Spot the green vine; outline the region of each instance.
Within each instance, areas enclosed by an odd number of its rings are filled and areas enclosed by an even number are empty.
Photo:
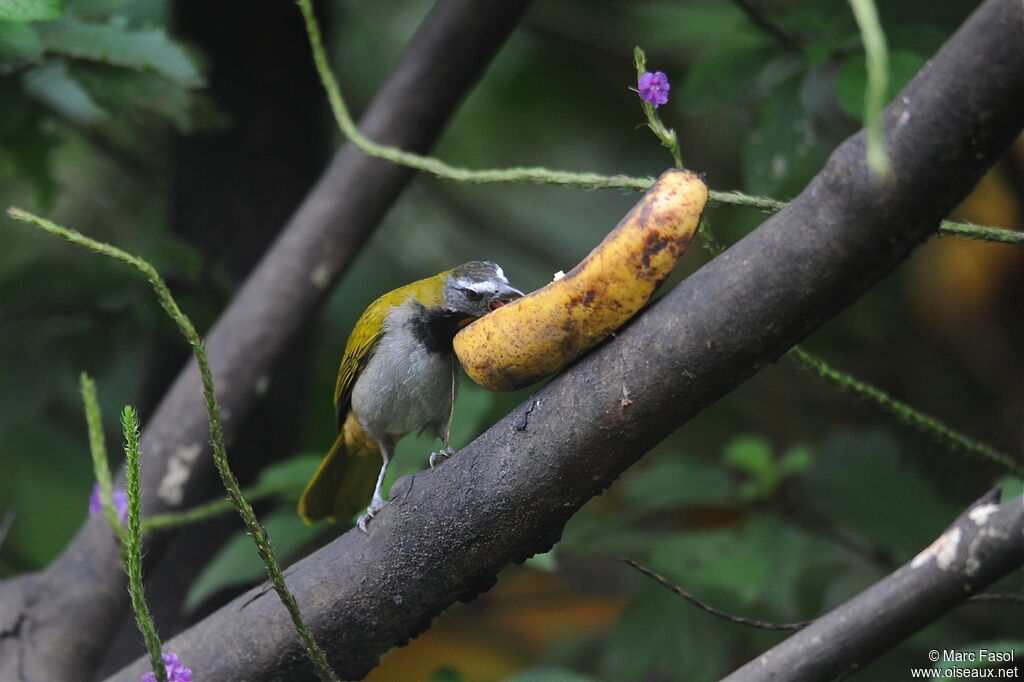
[[[433,157],[425,156],[374,142],[361,133],[352,118],[330,65],[310,0],[297,0],[303,16],[315,66],[328,98],[333,115],[342,134],[367,155],[428,173],[445,180],[477,184],[508,183],[545,184],[594,189],[614,189],[645,192],[654,182],[656,178],[556,171],[540,167],[516,167],[501,169],[475,170],[453,166]],[[1024,234],[1004,229],[944,221],[939,228],[940,233],[974,239],[1024,245]],[[710,190],[709,198],[714,203],[753,208],[769,212],[777,212],[785,206],[786,202],[766,197],[749,195],[739,192]]]
[[[793,359],[801,363],[820,377],[843,390],[848,391],[875,404],[885,411],[895,416],[901,421],[945,444],[952,449],[961,450],[988,460],[1020,477],[1024,477],[1024,468],[1009,456],[996,450],[988,445],[973,439],[951,428],[936,418],[926,414],[893,397],[883,390],[853,377],[834,368],[825,361],[796,346],[787,353]]]
[[[141,480],[141,452],[139,438],[139,421],[137,413],[131,406],[125,406],[121,416],[121,423],[125,441],[126,494],[128,499],[127,542],[122,544],[123,561],[129,578],[129,593],[138,628],[142,634],[149,654],[152,671],[159,682],[167,682],[167,673],[162,656],[161,644],[145,598],[142,573]]]
[[[181,512],[160,514],[147,517],[142,524],[144,533],[153,530],[163,530],[199,522],[236,509],[229,499],[222,499],[202,504]],[[290,484],[265,484],[251,487],[242,491],[243,497],[251,504],[259,500],[291,492],[301,492],[301,486]]]
[[[189,343],[198,366],[209,423],[215,464],[232,504],[238,511],[266,568],[271,583],[288,612],[308,654],[322,680],[339,680],[329,666],[324,652],[315,641],[311,632],[303,621],[294,597],[285,584],[280,566],[272,550],[269,537],[244,496],[227,460],[219,406],[207,357],[202,341],[188,317],[181,311],[163,280],[150,263],[113,246],[90,238],[76,231],[62,226],[18,208],[10,208],[7,213],[14,219],[32,224],[77,245],[127,264],[141,272],[151,284],[161,305],[176,324]]]
[[[874,0],[849,0],[860,31],[866,57],[867,84],[865,93],[864,118],[867,140],[867,159],[872,170],[880,177],[886,177],[891,171],[884,143],[884,132],[882,126],[882,114],[888,89],[889,67],[889,56],[884,33],[881,27]]]
[[[100,488],[100,499],[104,514],[122,546],[125,541],[125,532],[120,517],[113,500],[113,490],[112,477],[109,468],[101,412],[98,401],[96,385],[93,379],[83,372],[80,376],[80,387],[85,410],[90,448],[95,476]]]

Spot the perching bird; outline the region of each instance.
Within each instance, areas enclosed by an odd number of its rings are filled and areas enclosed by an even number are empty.
[[[385,506],[381,488],[397,441],[412,431],[430,429],[443,441],[443,449],[430,455],[431,468],[452,454],[449,444],[449,432],[459,366],[452,347],[453,336],[464,324],[523,295],[510,285],[499,265],[490,262],[471,262],[391,291],[374,301],[360,316],[348,340],[341,360],[334,395],[339,434],[300,498],[298,512],[308,524],[325,517],[333,521],[347,519],[371,501],[357,525],[366,533],[366,523]]]

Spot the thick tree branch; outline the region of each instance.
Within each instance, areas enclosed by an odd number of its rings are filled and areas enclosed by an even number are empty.
[[[257,387],[296,330],[309,318],[410,178],[411,170],[365,156],[351,145],[344,146],[206,338],[206,344],[215,376],[229,442],[258,396]],[[0,679],[51,681],[80,678],[92,669],[126,608],[125,580],[111,532],[102,519],[89,519],[62,555],[46,571],[0,584]],[[431,12],[361,122],[363,132],[381,142],[420,151],[430,149],[458,102],[477,79],[526,10],[527,0],[443,0]],[[194,362],[181,373],[146,425],[144,441],[144,515],[173,511],[202,500],[216,479],[210,454],[208,426]],[[147,543],[148,560],[160,556],[167,534],[151,536]]]
[[[886,182],[872,176],[867,168],[862,132],[843,143],[794,202],[651,306],[616,337],[559,376],[444,465],[397,481],[390,502],[370,526],[370,535],[353,530],[289,569],[288,583],[342,678],[365,676],[383,653],[423,631],[440,611],[491,586],[502,567],[546,550],[558,539],[567,518],[667,434],[787,350],[899,264],[973,186],[1024,125],[1024,55],[1017,41],[1024,24],[1018,0],[987,0],[886,110],[887,145],[893,172]],[[168,643],[203,679],[307,679],[310,674],[284,609],[263,586],[249,592]],[[110,679],[135,680],[143,665],[140,661]]]
[[[726,677],[723,682],[762,682],[766,680],[784,680],[792,682],[839,679],[857,670],[965,599],[1024,563],[1024,498],[1020,497],[999,506],[998,493],[985,497],[963,514],[931,545],[906,565],[756,658]]]

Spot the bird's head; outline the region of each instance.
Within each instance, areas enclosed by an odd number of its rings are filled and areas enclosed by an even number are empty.
[[[459,266],[448,272],[444,282],[443,300],[445,309],[474,318],[480,317],[511,301],[523,296],[522,292],[510,285],[501,268],[493,262],[472,261]]]

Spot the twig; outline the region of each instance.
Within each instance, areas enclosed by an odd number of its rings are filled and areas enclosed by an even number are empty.
[[[704,603],[686,590],[642,564],[630,558],[620,557],[619,560],[625,563],[700,609],[718,618],[744,626],[775,631],[797,631],[811,624],[814,620],[810,620],[787,623],[781,623],[757,620],[731,614]],[[1024,595],[1013,593],[984,593],[970,596],[963,600],[963,604],[974,603],[993,603],[998,602],[1016,604],[1024,604]]]
[[[797,345],[787,354],[793,359],[803,364],[820,377],[841,389],[849,391],[873,403],[896,417],[901,421],[929,435],[950,447],[981,457],[1019,476],[1024,476],[1024,467],[1009,456],[948,426],[938,419],[922,412],[908,404],[896,399],[881,389],[859,380],[834,368],[820,358],[809,353]]]
[[[737,624],[761,629],[779,631],[793,631],[801,629],[813,622],[813,620],[785,623],[777,623],[758,620],[735,615],[722,611],[703,602],[682,588],[647,567],[632,559],[620,556],[620,560],[674,593],[706,612],[717,617]]]

